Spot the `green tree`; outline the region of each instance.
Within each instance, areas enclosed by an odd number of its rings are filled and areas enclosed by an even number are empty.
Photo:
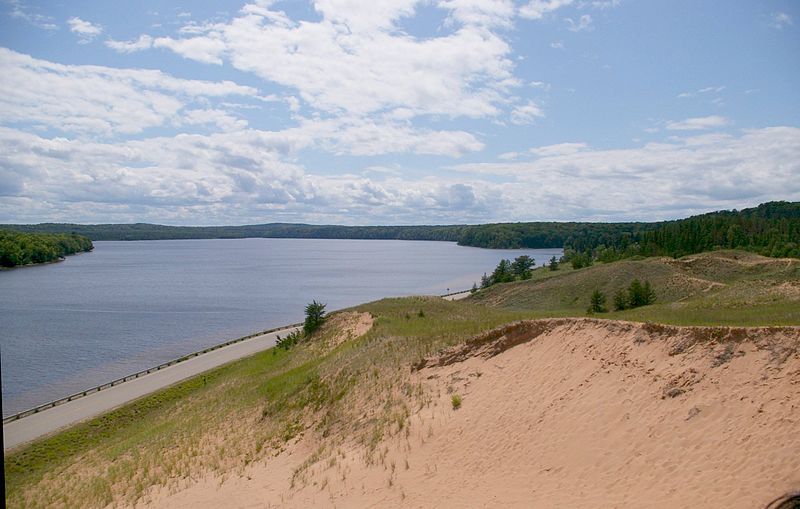
[[[631,308],[639,307],[640,306],[645,305],[645,300],[642,283],[638,279],[634,279],[631,283],[628,289],[628,303]]]
[[[486,273],[485,272],[481,278],[481,283],[480,287],[481,289],[485,289],[491,286],[492,282],[490,278],[488,277]]]
[[[588,311],[590,313],[603,313],[607,312],[606,303],[607,300],[606,295],[597,289],[592,293],[590,300],[590,305]]]
[[[625,310],[628,306],[628,300],[626,292],[624,289],[620,288],[614,295],[614,309],[617,311]]]
[[[491,283],[494,284],[501,283],[510,282],[514,280],[514,274],[512,271],[511,262],[506,259],[502,259],[498,264],[491,276]]]
[[[306,316],[303,327],[303,332],[308,336],[318,329],[323,323],[325,319],[325,310],[326,304],[318,302],[314,300],[305,307],[305,314]]]
[[[655,293],[648,281],[641,283],[638,279],[634,279],[628,289],[627,301],[628,306],[632,308],[652,304],[655,300]]]
[[[548,266],[551,271],[555,271],[558,270],[558,266],[559,264],[557,259],[554,255],[549,261],[549,262]]]
[[[526,280],[531,278],[531,270],[535,263],[534,259],[527,255],[523,255],[518,257],[517,257],[511,265],[511,271],[513,272],[514,276],[522,280]]]

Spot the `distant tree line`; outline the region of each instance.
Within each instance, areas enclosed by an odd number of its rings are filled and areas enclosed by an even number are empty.
[[[660,255],[676,257],[721,248],[741,249],[777,257],[800,257],[800,202],[770,202],[749,209],[716,212],[674,221],[661,222],[599,223],[543,222],[429,226],[348,226],[275,223],[258,225],[206,227],[183,227],[148,224],[111,224],[89,225],[47,223],[35,225],[8,225],[4,227],[26,232],[75,233],[97,240],[148,240],[264,237],[278,238],[369,239],[453,241],[461,245],[488,248],[565,248],[565,258],[561,261],[570,262],[573,256],[585,257],[576,263],[582,267],[594,260],[607,262],[638,255],[645,256]]]
[[[72,234],[59,234],[25,233],[7,230],[0,230],[0,266],[8,268],[17,266],[50,262],[78,252],[91,251],[93,247],[92,242],[88,237]]]
[[[653,228],[644,228],[635,233],[623,232],[615,237],[583,235],[580,239],[574,238],[567,241],[563,261],[572,261],[573,267],[579,268],[590,265],[593,260],[609,262],[634,256],[666,256],[677,257],[720,249],[738,249],[754,252],[765,256],[800,258],[800,202],[769,202],[750,209],[715,212],[678,220],[652,224]]]

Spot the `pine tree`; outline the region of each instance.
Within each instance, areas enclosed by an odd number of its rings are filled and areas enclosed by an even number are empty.
[[[523,280],[530,279],[531,275],[531,268],[536,263],[534,259],[527,255],[524,255],[517,257],[511,265],[511,270],[515,277]]]
[[[554,255],[550,260],[548,266],[551,271],[555,271],[558,270],[558,261],[557,259]]]
[[[606,303],[606,298],[605,294],[596,289],[592,294],[590,300],[590,305],[588,311],[590,313],[602,313],[607,312]]]
[[[628,301],[626,293],[624,289],[620,288],[614,295],[614,307],[615,311],[619,311],[624,310],[628,307]]]
[[[498,264],[493,273],[491,277],[492,284],[510,282],[514,280],[514,275],[511,269],[511,262],[506,259],[502,259]]]
[[[325,317],[325,310],[326,304],[318,302],[314,300],[306,306],[305,311],[306,316],[303,327],[303,330],[306,335],[310,335],[320,327],[324,321]]]

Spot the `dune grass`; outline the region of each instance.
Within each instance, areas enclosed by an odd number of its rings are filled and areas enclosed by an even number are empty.
[[[373,329],[363,337],[344,342],[330,349],[318,348],[335,331],[323,329],[313,343],[301,344],[290,350],[271,349],[221,367],[155,393],[106,414],[20,448],[4,456],[6,499],[8,507],[103,506],[112,503],[132,504],[144,497],[152,486],[175,487],[201,472],[237,472],[252,461],[279,452],[291,441],[309,430],[325,437],[340,429],[373,449],[385,435],[403,429],[411,411],[404,402],[410,394],[423,403],[424,397],[418,388],[401,381],[412,361],[482,330],[526,316],[522,313],[433,298],[385,299],[357,308],[376,317]],[[354,402],[366,397],[383,402],[375,416],[353,415]]]
[[[800,260],[774,259],[739,251],[719,251],[689,256],[680,259],[658,258],[628,260],[573,270],[546,271],[538,270],[533,272],[550,272],[551,276],[527,281],[495,285],[470,297],[470,301],[491,307],[529,312],[534,316],[586,316],[591,294],[596,289],[606,294],[610,305],[616,291],[627,287],[634,278],[649,280],[656,292],[656,304],[629,310],[593,315],[600,318],[658,322],[679,325],[718,325],[755,326],[800,324]]]
[[[610,296],[617,287],[627,286],[633,277],[650,280],[657,292],[658,304],[594,316],[687,325],[800,325],[800,261],[765,259],[747,253],[725,252],[674,260],[661,258],[627,261],[575,270],[536,271],[532,281],[497,285],[461,302],[429,297],[385,299],[353,308],[373,315],[373,328],[363,336],[340,342],[330,340],[340,331],[325,325],[310,342],[302,343],[289,350],[271,349],[202,374],[55,435],[33,442],[4,456],[7,507],[101,507],[111,504],[131,505],[146,498],[153,487],[177,488],[206,472],[234,476],[252,462],[280,453],[287,445],[307,433],[326,440],[295,472],[294,482],[303,483],[310,468],[334,468],[337,440],[351,440],[363,444],[369,462],[387,461],[380,445],[387,436],[407,437],[410,415],[437,399],[409,376],[412,364],[448,346],[502,324],[525,318],[584,316],[591,292],[598,287]]]

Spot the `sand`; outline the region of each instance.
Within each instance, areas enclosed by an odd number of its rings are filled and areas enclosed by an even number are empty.
[[[207,476],[176,493],[154,490],[148,505],[155,507],[456,507],[703,507],[760,508],[782,493],[800,488],[800,329],[691,329],[585,319],[563,319],[520,323],[483,336],[427,360],[407,375],[426,384],[433,402],[411,416],[409,427],[379,445],[377,462],[367,465],[364,453],[357,445],[343,445],[308,470],[306,479],[292,487],[292,472],[323,442],[309,434],[272,459],[250,465],[242,475]],[[462,397],[460,409],[452,408],[453,393]]]

